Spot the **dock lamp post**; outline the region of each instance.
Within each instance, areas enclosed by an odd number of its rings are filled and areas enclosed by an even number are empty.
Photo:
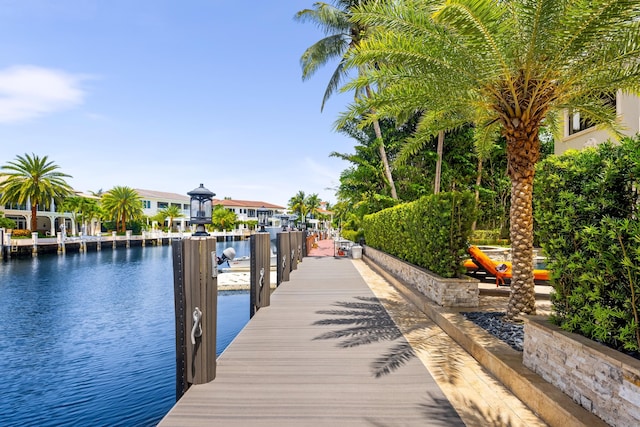
[[[287,231],[288,226],[289,222],[289,216],[285,214],[284,214],[280,216],[282,225],[282,231]]]
[[[205,229],[205,224],[210,224],[212,220],[212,198],[216,195],[201,184],[199,187],[187,193],[190,197],[190,221],[192,224],[196,224],[196,231],[192,236],[209,236]]]
[[[268,220],[269,210],[262,206],[261,208],[257,208],[256,211],[258,219],[258,225],[260,228],[260,232],[266,232],[265,228],[268,224]]]

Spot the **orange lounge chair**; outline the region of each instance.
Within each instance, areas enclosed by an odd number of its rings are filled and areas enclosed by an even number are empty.
[[[470,246],[468,251],[472,259],[464,261],[464,265],[468,272],[473,272],[483,268],[489,275],[496,277],[496,286],[505,285],[505,279],[511,280],[512,276],[512,266],[510,262],[504,262],[496,261],[490,258],[481,250],[476,246]],[[534,269],[534,280],[539,281],[549,281],[550,277],[550,273],[549,270]],[[499,268],[503,265],[504,269]]]

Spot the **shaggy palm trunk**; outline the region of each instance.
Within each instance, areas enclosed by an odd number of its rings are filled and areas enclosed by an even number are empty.
[[[512,179],[511,191],[510,232],[512,254],[512,276],[510,288],[510,297],[507,310],[507,318],[512,319],[516,317],[521,313],[535,314],[535,295],[533,269],[533,230],[532,207],[532,193],[533,175],[516,180]]]
[[[510,234],[512,254],[512,276],[510,288],[510,296],[507,309],[506,318],[513,321],[520,313],[535,314],[536,308],[533,269],[533,217],[532,206],[535,165],[538,160],[540,146],[538,138],[538,127],[531,123],[523,123],[516,120],[516,125],[505,129],[505,136],[507,140],[508,173],[511,180],[511,187]]]

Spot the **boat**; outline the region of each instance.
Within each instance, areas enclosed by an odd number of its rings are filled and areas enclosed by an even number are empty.
[[[231,259],[226,259],[223,263],[218,265],[218,271],[221,273],[231,272],[246,271],[250,271],[250,256],[243,256]],[[276,268],[277,262],[277,258],[276,254],[271,254],[270,263],[270,267],[272,270]]]

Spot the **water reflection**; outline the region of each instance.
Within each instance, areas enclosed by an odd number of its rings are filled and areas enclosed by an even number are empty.
[[[14,259],[0,264],[0,375],[4,387],[0,388],[0,425],[132,425],[155,425],[175,402],[175,348],[173,302],[173,272],[170,246],[161,247],[104,249],[100,252],[45,256],[34,259]],[[248,320],[248,293],[223,293],[219,296],[218,351],[222,351]]]

